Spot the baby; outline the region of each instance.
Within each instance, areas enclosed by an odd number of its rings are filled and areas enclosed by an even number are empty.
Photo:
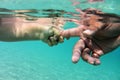
[[[15,17],[19,15],[7,15],[7,17],[4,17],[0,19],[0,41],[10,41],[8,42],[15,41],[31,40],[41,40],[51,46],[54,45],[55,45],[59,42],[63,42],[63,37],[61,36],[60,35],[59,31],[61,31],[59,30],[63,28],[61,28],[64,24],[63,19],[61,18],[39,18],[35,19],[30,17]]]

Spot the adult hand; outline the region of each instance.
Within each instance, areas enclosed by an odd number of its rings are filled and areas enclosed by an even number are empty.
[[[84,58],[82,59],[91,64],[97,65],[100,64],[99,56],[100,58],[100,56],[112,51],[113,50],[117,48],[119,45],[120,47],[120,27],[119,27],[120,25],[119,20],[120,22],[119,16],[114,14],[98,12],[94,10],[91,10],[90,8],[90,13],[88,9],[87,11],[88,11],[86,15],[84,20],[82,21],[83,23],[83,27],[81,27],[81,30],[78,26],[76,29],[73,29],[67,30],[66,34],[64,31],[64,34],[70,36],[72,35],[73,36],[78,36],[82,38],[76,43],[76,45],[74,46],[72,60],[74,63],[78,62],[80,57]]]
[[[102,55],[102,50],[105,53],[107,53],[111,51],[120,45],[120,41],[119,43],[120,39],[119,40],[120,36],[120,19],[119,15],[107,13],[103,13],[99,11],[94,9],[92,10],[93,9],[89,9],[86,11],[90,14],[91,14],[93,15],[89,16],[87,22],[86,20],[87,24],[88,25],[89,25],[87,29],[84,31],[83,32],[84,37],[88,37],[87,38],[85,41],[86,43],[90,43],[93,45],[88,44],[88,46],[92,46],[91,47],[93,46],[91,45],[99,46],[99,48],[101,48],[100,54],[99,52],[98,55],[96,53],[96,57]],[[93,55],[95,56],[94,53]],[[89,13],[90,12],[92,13]]]
[[[66,38],[73,37],[79,37],[82,39],[78,40],[78,41],[75,45],[73,49],[72,61],[73,63],[77,63],[79,60],[81,56],[82,58],[82,59],[91,64],[96,64],[94,65],[100,64],[100,60],[97,58],[93,57],[89,54],[88,54],[91,50],[92,49],[86,46],[87,44],[86,45],[87,39],[85,43],[85,40],[86,38],[82,36],[82,32],[84,31],[86,27],[85,26],[81,26],[79,27],[73,28],[66,30],[62,31],[61,34],[63,36]]]

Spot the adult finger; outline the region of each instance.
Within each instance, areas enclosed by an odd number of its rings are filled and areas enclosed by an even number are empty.
[[[101,64],[100,59],[98,58],[93,57],[95,58],[94,65],[98,65]],[[94,54],[94,53],[93,52],[93,54]]]
[[[85,46],[84,42],[81,38],[75,45],[73,49],[72,61],[73,63],[77,63],[79,61],[81,54],[81,53]]]
[[[100,50],[96,49],[98,50],[93,50],[94,53],[91,55],[96,58],[100,58],[100,56],[102,56],[104,54],[102,50]]]
[[[93,59],[90,55],[90,49],[89,48],[85,48],[82,53],[81,56],[83,60],[91,64],[94,64],[94,57]]]

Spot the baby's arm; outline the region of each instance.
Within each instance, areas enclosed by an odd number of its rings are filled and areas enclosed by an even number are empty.
[[[23,40],[41,40],[46,43],[50,45],[50,46],[55,45],[59,42],[63,42],[63,38],[64,37],[60,36],[60,29],[56,28],[57,27],[52,26],[50,22],[51,22],[51,19],[47,18],[42,18],[40,19],[39,19],[36,21],[31,22],[31,20],[28,24],[28,22],[21,25],[23,26],[20,27],[16,26],[17,33],[16,33],[19,38]]]
[[[48,44],[52,46],[53,45],[57,44],[58,42],[62,42],[63,40],[64,39],[60,36],[60,32],[57,28],[50,26],[52,25],[45,25],[49,23],[50,23],[49,21],[51,20],[44,18],[46,19],[40,19],[37,21],[25,21],[21,19],[23,18],[10,18],[10,22],[9,20],[7,24],[6,22],[5,24],[6,20],[5,18],[2,22],[2,24],[0,28],[0,40],[3,41],[9,41],[9,42],[13,41],[17,41],[30,40],[41,40]],[[49,22],[48,23],[47,23],[43,21],[47,21]]]

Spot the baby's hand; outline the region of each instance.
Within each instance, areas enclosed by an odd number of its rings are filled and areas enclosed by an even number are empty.
[[[40,35],[40,39],[44,42],[48,44],[50,46],[57,45],[58,43],[62,43],[63,42],[63,38],[64,37],[60,36],[60,31],[57,29],[53,27],[51,28],[47,31],[45,31]]]

